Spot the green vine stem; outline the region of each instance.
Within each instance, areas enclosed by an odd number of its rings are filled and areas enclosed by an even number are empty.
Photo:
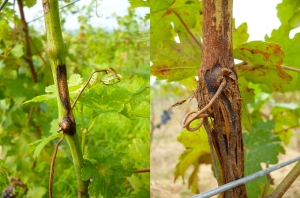
[[[46,50],[49,58],[54,81],[54,84],[56,89],[59,117],[60,123],[59,131],[63,130],[64,133],[67,133],[66,138],[70,148],[74,164],[77,179],[78,187],[78,197],[87,197],[87,190],[88,182],[83,181],[81,175],[81,170],[83,163],[83,157],[81,147],[76,130],[76,126],[75,119],[72,112],[68,90],[67,80],[66,73],[66,54],[65,45],[63,41],[61,28],[60,21],[58,5],[58,0],[42,0],[43,5],[44,15],[47,37],[47,46]]]

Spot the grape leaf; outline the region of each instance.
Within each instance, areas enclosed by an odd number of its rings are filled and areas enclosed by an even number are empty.
[[[233,27],[234,27],[233,30],[232,35],[233,45],[233,49],[237,48],[237,46],[238,46],[246,42],[247,42],[247,41],[249,37],[249,33],[248,35],[247,30],[248,28],[247,23],[243,23],[237,28],[236,29],[234,24]],[[235,23],[234,21],[233,24]]]
[[[260,163],[274,164],[278,163],[278,157],[279,153],[283,148],[279,139],[277,135],[272,134],[271,131],[274,127],[275,123],[271,121],[264,122],[259,122],[253,123],[252,127],[253,131],[249,133],[243,133],[243,137],[245,152],[245,176],[249,175],[262,170]],[[246,182],[246,187],[249,197],[257,197],[261,193],[260,184],[266,184],[267,180],[265,175],[256,179],[247,183]]]
[[[46,194],[47,190],[46,188],[39,186],[35,187],[34,187],[30,189],[29,189],[26,195],[27,198],[41,198]]]
[[[279,65],[283,64],[284,52],[278,44],[274,43],[269,43],[261,41],[253,41],[241,45],[236,49],[234,51],[234,57],[238,59],[246,61],[252,65],[256,66],[263,65]]]
[[[31,146],[30,151],[34,151],[33,156],[34,158],[38,157],[43,148],[52,140],[58,138],[62,136],[62,134],[58,133],[57,134],[58,124],[58,119],[53,119],[51,123],[50,133],[51,135],[45,138],[39,139],[34,142],[33,142],[27,145]]]
[[[181,132],[180,136],[176,139],[183,144],[186,149],[179,157],[179,161],[176,166],[174,174],[174,180],[176,181],[180,175],[184,180],[184,176],[186,171],[190,166],[194,166],[194,169],[192,173],[189,178],[189,186],[194,191],[192,192],[198,193],[199,191],[198,187],[196,187],[198,183],[198,179],[197,175],[199,171],[198,166],[199,168],[199,164],[204,163],[211,163],[210,149],[208,144],[207,135],[203,127],[202,128],[201,126],[200,131],[190,132],[185,129]],[[194,124],[196,123],[192,123],[192,127]]]
[[[35,97],[30,100],[24,102],[23,104],[26,104],[34,102],[41,102],[56,98],[56,95],[55,90],[56,90],[54,85],[51,85],[47,87],[46,86],[45,91],[48,94],[40,95]],[[70,93],[72,93],[78,91],[82,85],[82,79],[80,75],[78,74],[74,74],[72,75],[71,75],[68,81],[69,94]]]
[[[283,63],[284,53],[280,46],[275,43],[268,43],[260,41],[254,41],[239,46],[239,47],[234,50],[234,57],[241,60],[248,62],[248,67],[244,68],[242,66],[237,68],[239,76],[245,76],[246,80],[255,83],[267,85],[268,90],[265,91],[285,91],[286,86],[292,81],[292,77],[280,66]]]
[[[143,7],[150,7],[150,0],[129,0],[129,2],[132,8]]]
[[[95,147],[91,148],[88,148],[86,152],[84,164],[82,170],[82,178],[85,180],[93,179],[88,188],[89,194],[91,196],[99,197],[102,196],[106,198],[112,198],[117,196],[121,189],[121,185],[120,184],[136,170],[133,166],[133,163],[129,159],[127,155],[122,153],[115,154],[115,153],[105,148]]]
[[[254,95],[255,97],[254,90],[254,89],[249,88],[249,82],[246,81],[245,77],[239,77],[238,79],[239,87],[242,99],[243,99],[243,102],[248,103],[253,103],[255,102]]]
[[[274,29],[272,32],[271,37],[265,36],[265,40],[271,42],[275,42],[279,44],[282,48],[284,50],[285,56],[284,58],[283,65],[286,65],[290,67],[300,68],[299,61],[300,63],[300,56],[299,58],[300,50],[300,34],[298,33],[297,33],[292,40],[289,36],[291,28],[288,26],[283,25],[278,28],[278,30]],[[299,72],[287,71],[287,73],[291,76],[293,80],[289,83],[291,84],[285,86],[285,91],[292,91],[299,90],[300,76]]]
[[[288,145],[291,137],[293,133],[291,130],[292,129],[286,130],[285,129],[290,127],[291,126],[295,126],[299,124],[298,117],[299,119],[299,115],[296,114],[295,108],[282,105],[278,104],[275,104],[271,111],[272,117],[275,124],[274,130],[277,135],[278,135],[285,145]],[[296,107],[299,105],[295,105]]]
[[[24,3],[24,5],[28,7],[29,8],[35,5],[36,4],[36,0],[25,0]]]
[[[9,40],[11,36],[10,30],[11,30],[9,26],[7,21],[5,20],[0,20],[0,40],[4,39],[2,40],[6,41],[4,40]]]
[[[136,117],[149,117],[150,112],[150,90],[146,87],[150,83],[140,78],[135,77],[128,81],[124,80],[117,84],[111,86],[99,85],[93,87],[86,92],[79,100],[83,105],[88,107],[92,109],[96,112],[95,116],[102,114],[110,114],[115,117],[117,116],[112,114],[121,114],[133,120]]]
[[[148,189],[142,188],[136,193],[132,194],[132,198],[149,198],[150,196],[150,191]]]
[[[136,163],[140,164],[144,164],[143,167],[144,168],[149,168],[150,166],[150,159],[147,157],[144,156],[150,156],[150,148],[149,141],[145,142],[144,142],[140,139],[133,139],[132,142],[132,144],[128,145],[129,149],[128,155],[129,155],[131,159],[133,159]]]
[[[286,25],[290,26],[291,29],[293,29],[299,26],[300,14],[299,10],[300,6],[300,2],[299,1],[289,0],[284,0],[276,6],[278,11],[277,14],[280,21],[282,25]]]
[[[11,53],[15,58],[21,58],[19,57],[23,56],[24,52],[23,51],[23,45],[21,44],[17,44],[12,48]]]
[[[299,61],[300,61],[300,57],[297,55],[300,54],[300,34],[298,33],[295,35],[293,39],[289,39],[290,28],[287,26],[282,25],[277,29],[279,30],[274,29],[272,32],[271,37],[265,36],[265,40],[269,42],[274,42],[279,44],[283,50],[285,55],[284,58],[283,64],[286,65],[298,68],[300,68]]]
[[[201,59],[201,43],[198,36],[201,36],[202,14],[202,6],[200,1],[183,1],[185,0],[173,1],[168,1],[155,1],[151,2],[151,15],[150,23],[151,47],[150,51],[151,55],[151,60],[153,64],[150,69],[150,74],[157,76],[157,79],[166,79],[169,81],[177,81],[196,75]],[[175,35],[179,40],[178,44],[174,39]]]

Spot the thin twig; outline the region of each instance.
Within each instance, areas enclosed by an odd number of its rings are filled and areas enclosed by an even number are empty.
[[[190,126],[189,126],[194,120],[199,118],[208,117],[208,114],[201,114],[204,113],[208,108],[212,107],[211,106],[219,96],[222,92],[224,88],[225,87],[227,82],[225,78],[223,78],[223,80],[217,91],[213,97],[210,101],[204,108],[199,111],[193,111],[188,113],[184,118],[182,122],[183,127],[187,129],[189,131],[195,131],[199,129],[203,123],[202,121],[194,128],[190,128]],[[197,114],[191,118],[191,119],[187,121],[188,117],[192,114]]]
[[[9,0],[5,0],[0,7],[0,11],[3,9],[8,1]]]
[[[134,172],[135,174],[140,173],[146,173],[150,172],[150,169],[146,169],[142,170],[139,170]]]
[[[281,182],[277,187],[267,198],[278,198],[282,197],[289,188],[297,178],[300,174],[300,161],[297,162],[297,163],[288,174]]]
[[[54,171],[55,161],[58,149],[58,148],[60,144],[63,140],[65,136],[68,133],[64,133],[62,137],[57,143],[55,147],[54,153],[52,158],[50,170],[49,186],[49,197],[52,198],[52,189],[53,179]]]
[[[283,129],[279,131],[274,132],[275,134],[280,133],[285,131],[285,132],[291,129],[295,128],[299,128],[300,126],[300,124],[296,124],[298,125],[295,125],[285,129]]]
[[[25,38],[26,56],[25,61],[28,63],[30,71],[32,76],[32,80],[33,82],[37,82],[37,75],[34,69],[34,65],[32,60],[32,56],[30,46],[30,40],[29,42],[30,37],[29,35],[28,28],[25,17],[23,7],[23,2],[22,0],[18,0],[18,4],[21,18],[22,26],[22,28],[25,34]]]

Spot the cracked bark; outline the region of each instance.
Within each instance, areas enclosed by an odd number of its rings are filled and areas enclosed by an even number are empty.
[[[242,136],[241,119],[241,100],[236,73],[234,65],[232,43],[232,0],[203,0],[203,53],[201,65],[198,72],[199,80],[199,86],[198,101],[199,109],[203,109],[209,102],[216,93],[224,79],[226,80],[226,85],[222,92],[211,107],[205,112],[212,118],[210,124],[207,118],[203,118],[203,123],[209,137],[212,155],[215,151],[221,167],[222,181],[218,177],[218,184],[224,184],[236,180],[244,176],[244,152]],[[227,198],[243,198],[247,197],[245,185],[241,185],[225,192],[220,196]]]

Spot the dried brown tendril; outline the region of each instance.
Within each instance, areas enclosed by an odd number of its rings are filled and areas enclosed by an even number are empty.
[[[223,78],[223,80],[214,96],[213,97],[210,101],[204,108],[199,111],[192,111],[187,114],[183,119],[182,123],[183,127],[187,129],[187,130],[192,132],[198,130],[201,126],[203,123],[203,118],[200,122],[196,127],[192,128],[191,129],[190,124],[195,120],[201,118],[208,117],[208,114],[203,114],[207,109],[211,107],[211,106],[219,96],[222,92],[224,88],[225,87],[227,82],[225,78]],[[193,114],[197,114],[190,119],[187,119]]]

